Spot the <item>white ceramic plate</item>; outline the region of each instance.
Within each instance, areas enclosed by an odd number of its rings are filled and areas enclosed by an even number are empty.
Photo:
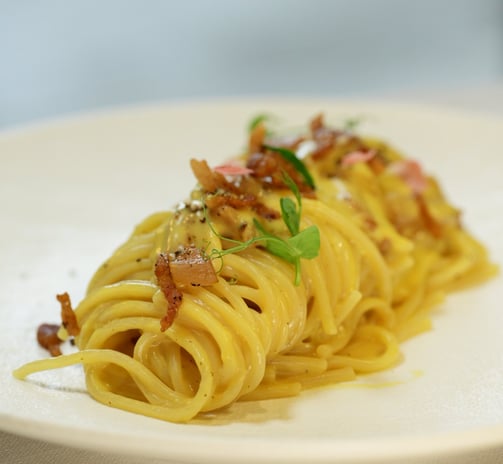
[[[28,383],[12,379],[11,370],[23,363],[46,355],[35,342],[35,327],[41,322],[56,321],[59,309],[53,295],[66,290],[78,301],[94,268],[128,235],[134,224],[152,211],[171,207],[185,196],[194,183],[188,168],[188,157],[201,156],[215,164],[238,152],[245,142],[245,126],[252,116],[267,111],[282,117],[284,124],[300,125],[322,110],[329,121],[340,122],[348,117],[364,116],[361,131],[383,137],[422,162],[426,170],[437,174],[453,202],[462,207],[466,225],[488,245],[495,261],[503,263],[503,180],[503,121],[429,108],[361,102],[250,100],[136,108],[50,123],[0,134],[0,204],[1,208],[0,273],[0,426],[7,431],[84,448],[134,454],[180,462],[231,463],[363,463],[457,459],[472,457],[503,449],[503,290],[500,277],[476,289],[452,295],[435,313],[433,330],[403,345],[404,361],[394,369],[348,385],[306,393],[295,399],[240,404],[218,414],[212,423],[172,424],[105,407],[83,393],[82,373],[78,366],[32,377]]]

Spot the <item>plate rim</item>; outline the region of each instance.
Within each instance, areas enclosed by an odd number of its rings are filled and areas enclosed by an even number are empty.
[[[170,443],[178,446],[169,446],[170,440],[165,440],[169,455],[156,446],[138,447],[138,439],[124,441],[124,437],[121,433],[102,432],[85,430],[85,434],[77,433],[69,435],[70,439],[63,441],[58,436],[68,430],[62,424],[56,424],[46,427],[47,423],[41,420],[28,420],[0,412],[0,430],[31,439],[46,441],[56,445],[97,452],[100,451],[183,463],[202,462],[209,464],[217,463],[228,464],[236,463],[243,464],[259,462],[266,464],[302,464],[308,462],[315,464],[341,463],[352,464],[398,463],[406,459],[421,459],[460,456],[501,448],[503,441],[503,424],[458,431],[443,432],[434,434],[406,435],[395,438],[388,437],[344,440],[335,444],[324,439],[307,439],[300,442],[292,441],[285,437],[279,441],[275,438],[273,454],[270,447],[262,447],[256,446],[264,442],[259,438],[246,439],[232,436],[233,447],[238,448],[241,453],[239,457],[229,452],[228,437],[208,437],[204,440],[199,434],[196,440],[186,432]],[[186,445],[191,446],[191,453],[177,451]],[[191,427],[191,424],[174,424],[181,427]],[[158,444],[158,440],[152,440],[152,445]],[[6,423],[10,423],[10,427],[5,427]]]

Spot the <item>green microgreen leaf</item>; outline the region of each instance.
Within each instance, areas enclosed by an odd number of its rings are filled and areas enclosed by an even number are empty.
[[[287,172],[283,172],[283,181],[292,191],[296,199],[298,205],[298,209],[290,198],[280,198],[280,204],[283,220],[292,235],[296,235],[300,229],[300,222],[302,207],[302,198],[297,185],[289,175]]]
[[[295,251],[295,254],[304,259],[312,259],[318,256],[320,247],[320,235],[318,227],[314,225],[311,225],[297,234],[290,237],[287,241]]]
[[[287,197],[285,197],[280,199],[280,204],[283,221],[284,221],[291,235],[295,235],[299,233],[300,223],[300,218],[299,213],[295,204],[293,200]]]
[[[288,242],[277,237],[271,237],[266,239],[265,240],[265,247],[268,251],[274,255],[279,257],[287,262],[294,263],[298,257],[296,251]]]
[[[275,255],[289,262],[293,263],[295,260],[297,252],[287,241],[281,238],[270,233],[264,228],[261,223],[254,218],[254,224],[258,231],[262,234],[261,237],[264,243],[265,248],[270,252]]]
[[[276,152],[279,154],[295,168],[297,172],[301,174],[306,184],[313,189],[315,189],[315,184],[313,179],[303,161],[298,158],[293,151],[282,147],[276,147],[268,145],[262,145],[267,149],[271,151]]]
[[[283,181],[288,188],[292,191],[296,199],[299,206],[299,211],[300,211],[301,207],[302,199],[301,194],[297,185],[289,175],[287,172],[283,171]],[[300,216],[300,212],[299,212],[299,216]]]
[[[284,183],[292,190],[298,205],[289,197],[280,197],[280,205],[282,218],[291,236],[286,240],[269,232],[257,219],[253,219],[254,225],[259,235],[247,241],[243,242],[221,236],[215,229],[207,216],[206,207],[204,211],[205,217],[213,233],[222,240],[235,244],[235,246],[222,250],[211,250],[210,258],[221,258],[225,255],[242,251],[252,245],[257,243],[261,245],[272,254],[294,265],[295,269],[295,285],[299,285],[301,277],[301,259],[312,259],[319,255],[320,239],[319,229],[313,224],[300,232],[300,225],[302,205],[302,198],[298,187],[287,173],[283,173]]]

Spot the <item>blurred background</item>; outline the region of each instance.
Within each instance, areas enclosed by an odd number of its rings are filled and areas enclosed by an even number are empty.
[[[392,0],[192,0],[179,1],[75,0],[0,0],[0,129],[42,119],[115,106],[164,101],[258,95],[312,96],[422,99],[432,95],[448,101],[451,94],[474,94],[492,86],[499,89],[503,81],[503,0],[430,0],[414,1]]]

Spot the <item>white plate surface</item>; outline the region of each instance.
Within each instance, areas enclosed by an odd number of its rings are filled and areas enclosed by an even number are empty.
[[[475,289],[451,295],[434,315],[434,330],[403,344],[404,361],[392,370],[347,385],[306,393],[295,399],[239,404],[220,413],[210,422],[197,421],[188,425],[172,424],[105,407],[84,394],[81,368],[77,366],[32,377],[29,382],[15,381],[10,372],[23,363],[46,355],[35,342],[35,328],[40,322],[57,321],[59,309],[53,295],[66,290],[78,301],[93,270],[129,233],[134,225],[152,211],[169,208],[184,198],[194,183],[188,167],[189,156],[205,157],[214,165],[238,152],[245,143],[245,126],[252,116],[268,111],[281,117],[285,125],[301,125],[321,110],[330,122],[342,122],[346,117],[363,116],[362,132],[383,136],[440,178],[452,202],[463,208],[465,224],[489,246],[494,260],[503,263],[503,121],[432,108],[365,102],[345,102],[301,100],[244,100],[127,109],[52,122],[0,134],[0,318],[0,427],[7,431],[84,448],[162,458],[167,461],[211,463],[361,463],[456,460],[503,451],[503,291],[501,277]]]

